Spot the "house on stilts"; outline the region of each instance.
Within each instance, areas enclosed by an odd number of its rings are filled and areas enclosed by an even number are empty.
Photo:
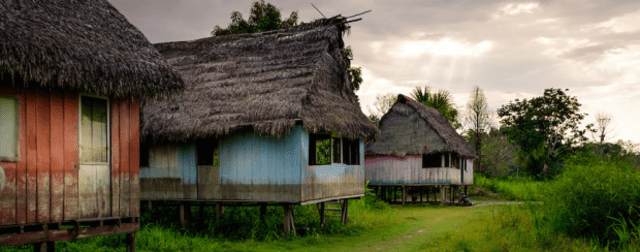
[[[346,71],[349,61],[340,53],[344,45],[342,34],[347,28],[347,20],[339,16],[272,32],[221,36],[188,41],[156,44],[156,48],[183,77],[186,87],[184,94],[179,98],[152,102],[144,105],[142,132],[144,144],[141,159],[141,200],[147,204],[175,202],[180,208],[180,218],[183,223],[190,217],[190,205],[216,205],[219,219],[222,206],[231,206],[249,202],[261,204],[261,214],[265,213],[267,204],[285,206],[284,235],[293,228],[292,205],[319,204],[320,213],[324,217],[324,202],[340,200],[342,222],[347,219],[348,199],[360,198],[365,192],[364,170],[361,162],[364,158],[364,139],[380,133],[361,111]]]
[[[425,193],[429,202],[429,195],[434,194],[432,199],[436,199],[439,190],[442,205],[447,201],[453,204],[455,191],[460,197],[459,203],[470,204],[466,195],[467,185],[473,184],[473,160],[476,156],[475,152],[438,111],[399,94],[396,102],[380,120],[379,127],[382,137],[377,141],[366,144],[365,161],[365,178],[377,191],[379,197],[391,202],[397,202],[398,189],[400,192],[400,199],[403,205],[410,194],[413,202],[422,202]]]
[[[133,25],[106,0],[82,1],[40,1],[14,0],[0,2],[0,247],[33,243],[35,251],[55,251],[55,241],[119,234],[126,234],[127,251],[135,249],[135,232],[139,230],[139,100],[177,93],[184,88],[182,79]]]

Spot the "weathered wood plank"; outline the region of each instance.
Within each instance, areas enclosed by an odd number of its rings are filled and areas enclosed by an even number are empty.
[[[79,202],[79,218],[92,218],[99,217],[98,206],[96,173],[97,168],[93,165],[86,165],[83,164],[79,165],[78,174]]]
[[[130,112],[130,161],[130,204],[131,202],[130,211],[130,216],[139,216],[140,192],[140,184],[139,179],[140,171],[139,167],[140,161],[140,146],[139,142],[140,138],[139,126],[140,112],[139,113],[140,105],[139,98],[135,98],[131,101]]]
[[[111,167],[111,216],[120,216],[120,168],[120,136],[119,132],[120,128],[120,108],[118,100],[112,100],[111,105],[110,115],[111,121],[111,161],[110,165]]]
[[[120,202],[120,216],[130,216],[130,167],[129,160],[130,162],[130,105],[128,99],[120,99],[120,170],[121,174]]]
[[[16,193],[17,197],[16,212],[16,224],[21,224],[26,223],[27,219],[27,168],[26,163],[27,153],[26,142],[27,144],[26,107],[26,91],[23,89],[19,91],[21,99],[19,103],[20,113],[20,130],[19,147],[21,162],[17,162],[16,185]]]
[[[55,91],[52,91],[51,96],[51,141],[50,139],[51,147],[51,182],[51,221],[61,221],[64,217],[63,213],[64,209],[64,128],[64,93]]]
[[[26,200],[27,204],[26,213],[27,211],[27,223],[33,222],[37,222],[37,147],[36,139],[37,135],[37,126],[36,91],[32,90],[28,90],[25,95],[26,107],[26,131],[27,141],[26,145],[27,153],[26,160],[27,196]]]
[[[64,175],[64,220],[70,220],[78,218],[78,199],[78,164],[79,160],[78,137],[78,95],[74,93],[65,93],[64,96]]]
[[[50,220],[50,201],[51,197],[50,190],[50,164],[51,160],[50,151],[51,146],[50,139],[51,130],[50,126],[51,116],[51,112],[50,95],[43,92],[38,92],[36,101],[37,129],[36,143],[37,145],[37,159],[36,163],[37,169],[37,222],[46,222]]]

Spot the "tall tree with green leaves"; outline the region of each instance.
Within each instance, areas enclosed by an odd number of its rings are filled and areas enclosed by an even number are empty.
[[[584,129],[580,129],[579,125],[581,121],[588,114],[579,112],[581,105],[575,96],[570,96],[565,93],[569,89],[545,89],[543,96],[533,98],[529,100],[525,99],[521,101],[518,99],[498,109],[498,114],[501,118],[502,129],[506,132],[509,140],[519,147],[519,156],[533,174],[546,174],[548,165],[555,159],[560,151],[577,146],[587,140],[585,133],[592,130],[593,124],[588,124]]]
[[[487,100],[482,90],[476,86],[473,90],[470,96],[470,100],[467,106],[467,113],[464,122],[471,138],[477,154],[479,158],[476,162],[478,168],[478,172],[483,172],[482,167],[482,157],[483,138],[489,131],[491,127],[491,121],[492,115],[488,108]]]
[[[231,22],[226,29],[216,25],[211,33],[212,36],[219,36],[235,34],[254,33],[266,32],[296,26],[298,25],[298,15],[297,11],[293,11],[287,19],[282,20],[280,10],[273,5],[262,0],[253,3],[250,12],[250,16],[248,20],[244,19],[239,11],[232,12],[231,17]],[[353,57],[352,47],[348,46],[341,50],[351,87],[354,91],[358,90],[363,80],[361,74],[361,67],[352,67],[350,63]]]
[[[413,91],[411,95],[413,99],[427,106],[431,107],[435,109],[448,120],[451,125],[454,129],[458,129],[462,127],[461,123],[459,122],[458,113],[456,106],[452,99],[453,99],[451,93],[443,89],[442,89],[435,93],[432,93],[430,87],[426,86],[425,85],[424,89],[417,87]]]
[[[369,119],[375,124],[377,125],[379,122],[382,116],[387,113],[390,108],[394,105],[397,100],[397,95],[396,95],[389,93],[385,95],[379,95],[376,97],[376,101],[374,104],[374,108],[373,112],[370,107],[369,109],[372,115],[369,115]]]

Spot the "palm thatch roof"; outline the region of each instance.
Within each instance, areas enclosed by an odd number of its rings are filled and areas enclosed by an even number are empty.
[[[184,85],[180,77],[152,46],[143,34],[127,21],[125,17],[105,0],[0,0],[0,81],[1,85],[8,85],[49,89],[62,89],[114,97],[137,96],[147,97],[166,94],[182,90]]]
[[[344,45],[342,34],[346,27],[345,19],[335,17],[268,33],[232,35],[204,38],[199,40],[156,44],[156,48],[181,74],[186,83],[185,92],[178,98],[147,103],[143,108],[142,135],[158,141],[181,141],[202,137],[226,135],[239,128],[250,127],[258,134],[276,137],[284,136],[295,124],[302,124],[304,129],[311,133],[326,132],[336,132],[350,138],[370,137],[380,133],[361,111],[357,98],[349,83],[346,68],[346,61],[340,53]]]
[[[369,142],[365,149],[365,155],[392,155],[397,156],[429,154],[434,153],[455,152],[462,156],[471,157],[476,157],[475,152],[463,138],[454,130],[445,117],[440,114],[436,109],[426,106],[403,95],[399,95],[397,101],[381,119],[379,125],[382,137],[376,142]]]

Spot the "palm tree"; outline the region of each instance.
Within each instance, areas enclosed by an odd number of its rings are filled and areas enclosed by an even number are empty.
[[[433,108],[439,111],[439,113],[447,119],[454,129],[459,129],[462,125],[458,121],[458,112],[456,106],[453,102],[452,98],[451,93],[446,90],[442,89],[436,93],[432,93],[430,87],[426,86],[422,90],[420,87],[416,87],[411,94],[413,99],[425,105]]]

